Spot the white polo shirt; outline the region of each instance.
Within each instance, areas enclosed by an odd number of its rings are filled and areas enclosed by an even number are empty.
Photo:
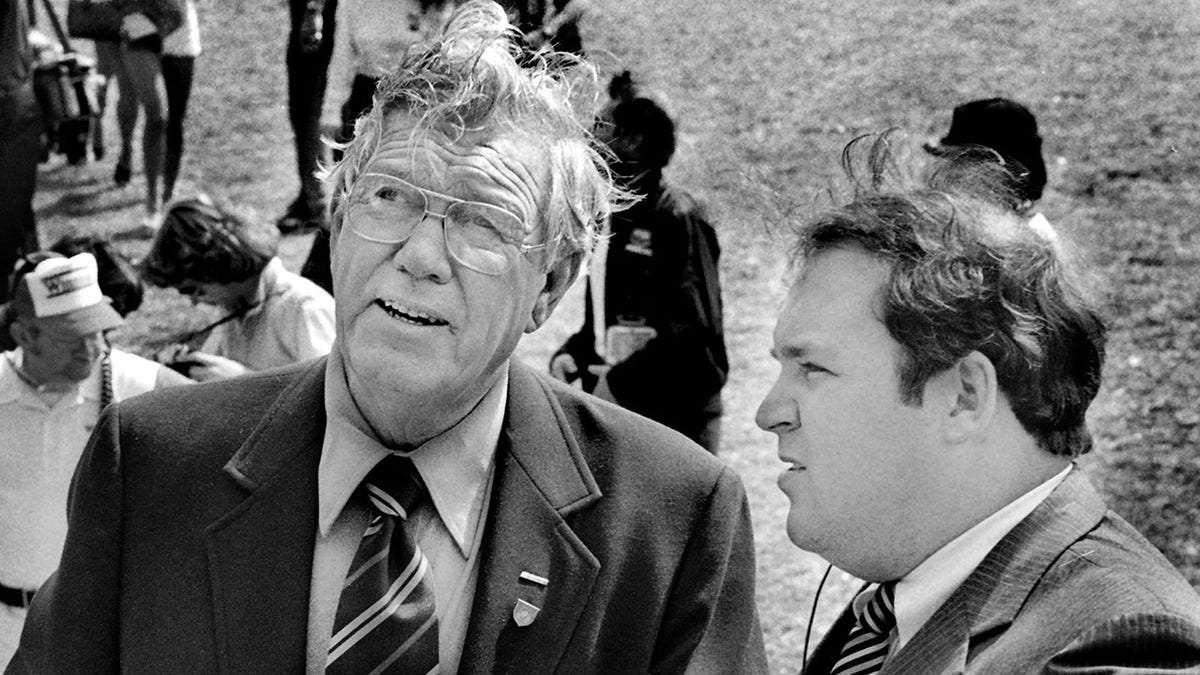
[[[19,348],[0,357],[0,584],[14,588],[37,589],[57,567],[67,531],[66,501],[72,475],[92,430],[98,420],[102,383],[99,361],[89,377],[52,404],[48,404],[14,371],[13,364],[22,365],[22,354]],[[113,401],[121,400],[153,389],[161,365],[113,348],[111,353]]]

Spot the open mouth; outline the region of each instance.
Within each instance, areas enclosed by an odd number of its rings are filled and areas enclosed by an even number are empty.
[[[414,325],[431,327],[448,326],[449,322],[439,316],[400,305],[394,302],[381,300],[376,300],[376,304],[381,307],[384,311],[394,318]]]

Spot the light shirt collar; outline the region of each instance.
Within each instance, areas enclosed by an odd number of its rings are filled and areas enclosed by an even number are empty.
[[[260,274],[257,292],[257,302],[240,317],[242,321],[263,312],[270,299],[281,291],[277,290],[280,283],[280,278],[285,269],[280,258],[274,257],[268,263]]]
[[[1010,503],[963,533],[931,555],[897,583],[894,602],[897,630],[897,636],[890,650],[893,654],[909,641],[1008,533],[1039,506],[1067,476],[1074,464],[1070,464],[1060,472]]]
[[[507,400],[508,367],[504,365],[497,381],[470,413],[456,425],[405,455],[411,458],[427,488],[438,515],[464,557],[468,555],[482,509],[473,508],[483,498],[499,439]],[[342,363],[335,345],[326,365],[325,405],[327,421],[318,471],[319,527],[322,535],[327,535],[355,490],[376,463],[392,452],[366,430],[366,425],[350,396]]]

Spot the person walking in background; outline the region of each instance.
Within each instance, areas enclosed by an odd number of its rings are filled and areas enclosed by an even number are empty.
[[[7,301],[11,291],[7,282],[7,273],[21,256],[40,249],[33,207],[33,202],[40,156],[42,122],[33,84],[34,55],[29,43],[30,17],[28,0],[0,0],[0,155],[3,159],[3,169],[0,173],[0,303]]]
[[[543,326],[572,282],[608,215],[612,187],[570,101],[595,71],[570,72],[546,63],[523,69],[502,9],[492,2],[474,0],[458,7],[444,33],[381,82],[374,105],[330,178],[338,338],[328,359],[179,391],[156,393],[109,408],[79,466],[63,563],[37,594],[10,673],[208,672],[293,673],[445,672],[466,675],[546,673],[767,673],[754,600],[755,557],[746,495],[735,472],[665,427],[540,375],[511,357],[522,335]]]
[[[230,377],[245,373],[294,363],[328,354],[334,338],[334,310],[332,297],[313,283],[285,269],[276,252],[279,234],[268,226],[245,220],[205,200],[193,199],[173,202],[166,215],[163,226],[141,264],[143,276],[155,286],[174,288],[197,303],[206,303],[227,313],[213,328],[198,350],[176,355],[176,364],[188,364],[187,375],[201,381]]]
[[[142,139],[142,155],[145,184],[144,214],[140,222],[139,232],[150,233],[157,229],[162,217],[163,196],[161,183],[166,155],[166,123],[168,115],[168,102],[161,57],[164,40],[184,22],[186,11],[182,0],[136,0],[121,4],[123,15],[119,35],[112,36],[112,40],[97,40],[97,50],[108,50],[101,60],[115,64],[120,95],[116,106],[122,144],[114,171],[114,181],[119,185],[129,184],[132,173],[132,136],[140,112],[143,120]]]
[[[179,28],[166,36],[163,43],[162,60],[162,69],[167,101],[166,141],[163,171],[162,202],[167,204],[174,197],[176,185],[180,172],[185,144],[185,122],[192,89],[196,60],[201,53],[201,38],[197,13],[193,0],[184,0],[184,20]]]
[[[325,227],[325,196],[318,173],[324,152],[320,136],[320,124],[329,64],[333,49],[336,26],[337,0],[289,0],[291,25],[286,54],[289,118],[295,141],[297,170],[300,183],[299,193],[276,223],[280,232],[286,234]]]
[[[65,508],[70,478],[103,406],[152,389],[189,383],[186,378],[160,365],[108,345],[105,333],[124,323],[100,292],[96,261],[89,252],[68,258],[45,250],[24,255],[12,277],[13,299],[5,309],[12,319],[5,322],[18,347],[0,355],[0,670],[6,665],[15,650],[31,596],[57,566],[67,530]]]
[[[610,85],[610,100],[597,121],[597,135],[612,152],[611,170],[621,184],[638,202],[613,216],[610,236],[593,255],[587,286],[583,326],[551,357],[550,374],[569,383],[580,379],[583,389],[678,430],[716,455],[718,451],[722,410],[721,391],[728,374],[718,265],[720,250],[717,237],[702,208],[689,194],[664,182],[663,172],[675,151],[675,128],[672,119],[653,98],[639,94],[628,71],[614,77]]]
[[[202,53],[198,17],[193,0],[181,0],[183,5],[182,24],[162,40],[160,64],[166,113],[163,158],[161,174],[162,183],[160,205],[169,202],[173,196],[181,165],[184,146],[184,125],[192,87],[195,59]],[[117,116],[121,147],[114,171],[114,182],[119,186],[127,185],[132,178],[132,159],[133,137],[140,111],[143,107],[136,85],[124,75],[122,48],[118,42],[98,40],[96,44],[98,73],[114,76],[127,86],[118,86]],[[100,103],[94,147],[103,148],[100,119],[105,112],[109,77],[97,92]],[[161,216],[146,221],[147,227],[155,227]],[[155,177],[147,173],[148,186]],[[97,149],[97,159],[104,153],[103,149]]]
[[[773,351],[781,372],[757,412],[757,425],[777,436],[779,456],[787,465],[778,482],[791,504],[785,527],[792,542],[869,583],[824,636],[803,672],[809,675],[836,673],[905,673],[1196,672],[1200,667],[1200,596],[1154,547],[1104,504],[1074,460],[1093,446],[1084,415],[1100,387],[1106,328],[1064,240],[1031,226],[1011,210],[1010,177],[997,163],[939,166],[923,186],[894,185],[888,177],[890,135],[871,147],[864,170],[857,170],[860,147],[850,146],[845,155],[857,191],[849,203],[814,218],[800,230],[792,263],[796,275],[775,328]]]

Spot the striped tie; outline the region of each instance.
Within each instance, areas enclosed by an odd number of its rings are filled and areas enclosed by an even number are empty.
[[[895,623],[893,600],[895,582],[889,582],[876,586],[870,592],[872,597],[866,602],[861,604],[862,608],[834,667],[830,672],[831,675],[872,675],[880,671],[887,656],[891,631]]]
[[[404,527],[405,520],[425,493],[411,460],[393,455],[384,459],[368,474],[357,495],[369,502],[373,516],[366,527],[339,601],[326,669],[330,675],[390,674],[425,675],[438,672],[438,632],[434,592],[426,558]]]

